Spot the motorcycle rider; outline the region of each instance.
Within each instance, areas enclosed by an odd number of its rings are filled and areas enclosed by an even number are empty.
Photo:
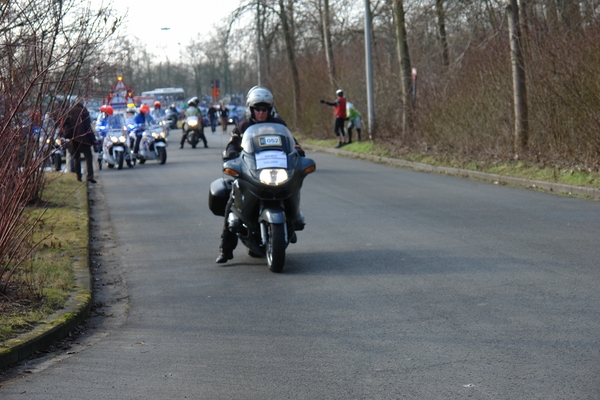
[[[168,122],[169,128],[172,129],[176,129],[177,127],[177,121],[179,118],[180,113],[179,111],[174,103],[172,103],[167,109],[165,113],[165,116]]]
[[[198,97],[194,97],[187,102],[188,106],[185,111],[185,117],[194,116],[198,117],[199,129],[202,133],[204,129],[204,125],[202,121],[202,113],[198,107],[199,101]],[[183,133],[182,138],[180,144],[180,149],[183,149],[186,140],[189,133],[189,128],[186,123],[183,126]],[[204,143],[204,147],[208,148],[206,136],[201,135]]]
[[[153,119],[149,113],[150,111],[149,105],[143,103],[139,110],[135,115],[133,119],[135,126],[135,140],[133,152],[133,157],[137,158],[139,147],[143,132],[146,128],[148,123],[152,123]]]
[[[246,105],[249,117],[241,121],[232,131],[230,136],[230,140],[226,147],[224,159],[225,161],[237,158],[240,154],[242,150],[241,142],[243,134],[249,126],[256,124],[269,122],[282,124],[287,126],[285,122],[278,116],[273,116],[272,112],[274,105],[274,97],[270,90],[265,87],[260,86],[256,86],[248,91]],[[220,245],[220,254],[216,260],[216,263],[221,264],[225,263],[229,260],[233,259],[233,250],[236,248],[238,241],[237,235],[229,230],[227,220],[233,204],[233,198],[230,196],[225,208],[225,216]],[[301,156],[305,156],[304,151],[296,140],[295,148]],[[296,240],[295,232],[291,234],[290,242],[294,243]]]
[[[162,110],[160,101],[155,101],[153,105],[153,110],[151,111],[151,115],[154,121],[158,123],[162,121],[165,116],[165,112],[166,111]]]

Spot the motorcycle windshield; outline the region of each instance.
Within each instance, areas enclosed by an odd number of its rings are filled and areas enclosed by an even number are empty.
[[[245,152],[249,154],[256,155],[262,152],[269,151],[279,151],[288,154],[293,151],[295,141],[291,133],[285,125],[276,123],[260,123],[249,126],[243,134],[242,143],[242,147]]]

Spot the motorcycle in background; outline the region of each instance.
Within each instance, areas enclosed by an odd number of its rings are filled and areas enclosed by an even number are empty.
[[[138,160],[139,164],[143,164],[148,160],[157,160],[160,165],[166,164],[167,156],[166,148],[167,146],[167,133],[164,125],[160,124],[153,125],[147,130],[143,131],[138,156]]]
[[[102,160],[106,163],[109,168],[113,168],[116,166],[119,170],[123,168],[125,162],[129,168],[135,166],[131,155],[131,151],[128,144],[128,139],[124,131],[119,134],[115,132],[110,132],[104,139],[102,147]]]
[[[270,271],[278,273],[282,271],[285,263],[285,252],[289,243],[296,243],[296,232],[304,229],[305,223],[304,215],[300,210],[300,191],[305,177],[316,170],[315,162],[311,159],[301,156],[294,148],[295,140],[285,125],[274,123],[263,123],[250,126],[244,133],[242,140],[242,153],[237,159],[226,161],[223,165],[223,171],[229,179],[221,178],[210,183],[209,206],[214,215],[225,216],[225,208],[231,194],[233,201],[231,212],[227,215],[228,227],[248,249],[249,255],[257,257],[266,256]]]
[[[202,122],[201,117],[197,116],[187,116],[185,122],[185,132],[187,133],[186,140],[191,146],[191,147],[195,149],[200,140],[202,140],[206,148],[207,146],[207,140],[204,134],[204,126]]]
[[[97,155],[98,166],[101,171],[104,162],[110,168],[122,169],[125,163],[131,168],[133,165],[131,154],[127,140],[124,115],[115,113],[109,116],[105,119],[99,120],[96,124],[96,139],[99,144],[93,147]]]

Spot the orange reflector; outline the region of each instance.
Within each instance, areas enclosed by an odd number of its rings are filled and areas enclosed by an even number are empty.
[[[305,174],[309,174],[315,171],[316,170],[316,166],[314,165],[312,166],[311,166],[305,169],[304,172]]]
[[[225,174],[228,175],[236,177],[238,176],[238,173],[234,170],[229,168],[225,168],[224,171]]]

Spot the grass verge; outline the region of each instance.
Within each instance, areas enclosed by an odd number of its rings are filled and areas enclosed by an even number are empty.
[[[32,258],[15,272],[5,294],[0,294],[0,343],[29,330],[57,309],[62,308],[69,297],[74,284],[74,277],[72,263],[88,245],[89,239],[87,204],[87,187],[76,180],[75,174],[48,173],[46,185],[39,203],[26,209],[26,215],[32,219],[41,217],[41,221],[36,228],[32,239],[32,243],[38,243]]]
[[[360,142],[354,142],[343,147],[344,151],[394,158],[400,158],[405,160],[438,166],[458,168],[520,178],[595,188],[600,189],[600,176],[598,172],[577,167],[542,167],[526,161],[510,161],[462,160],[441,156],[408,152],[402,153],[391,148],[383,146],[368,140],[364,140]],[[302,138],[299,142],[318,146],[332,148],[336,146],[338,140],[317,140]]]

